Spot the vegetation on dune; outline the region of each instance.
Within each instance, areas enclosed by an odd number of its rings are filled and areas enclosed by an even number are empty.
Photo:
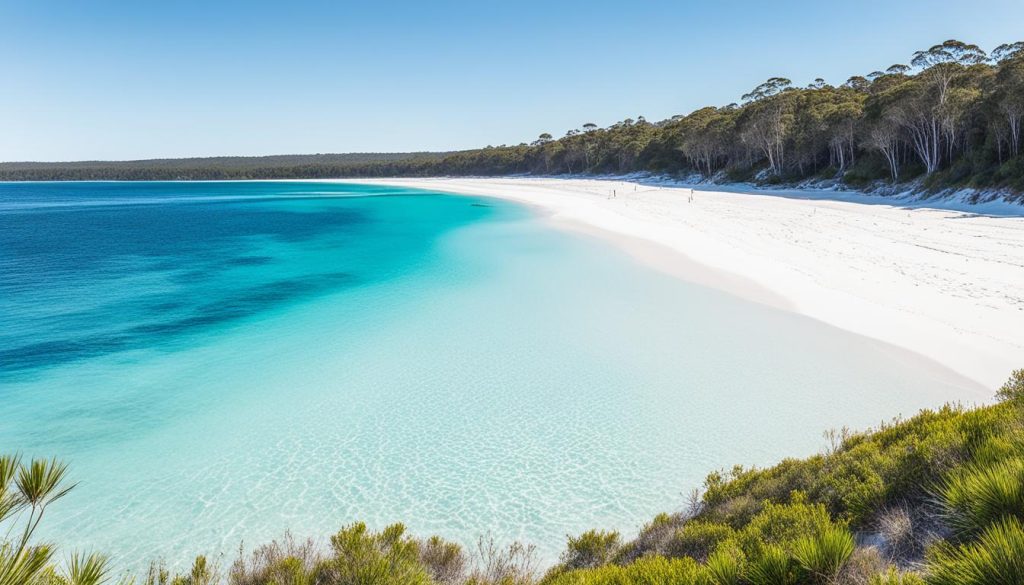
[[[998,404],[972,409],[949,406],[861,433],[842,432],[829,435],[834,445],[824,453],[804,459],[789,459],[767,469],[737,469],[709,474],[702,495],[693,498],[685,512],[657,515],[632,541],[624,541],[619,533],[595,530],[571,537],[557,565],[541,573],[533,549],[518,543],[503,547],[483,537],[472,552],[441,538],[417,539],[398,523],[376,532],[359,522],[343,528],[324,545],[286,537],[242,555],[225,571],[201,555],[184,574],[175,574],[156,564],[139,579],[122,578],[121,582],[142,585],[612,585],[960,585],[1024,582],[1024,370],[1017,370],[998,393]],[[58,561],[53,545],[33,543],[33,535],[48,507],[67,493],[65,466],[57,462],[0,457],[0,523],[11,527],[0,547],[0,585],[93,585],[113,581],[106,557],[77,555]]]
[[[1024,193],[1024,41],[1001,45],[988,54],[975,45],[953,40],[914,53],[909,65],[899,64],[832,86],[819,79],[804,88],[794,87],[789,79],[773,77],[743,96],[743,103],[707,108],[652,124],[640,116],[601,129],[590,122],[558,139],[545,132],[533,143],[448,153],[364,154],[161,160],[122,162],[41,163],[0,163],[0,180],[181,179],[308,178],[398,176],[617,173],[642,171],[661,173],[693,173],[732,180],[756,180],[768,183],[795,182],[810,179],[835,179],[857,187],[883,182],[919,180],[924,187],[933,189],[964,186],[1001,188]]]

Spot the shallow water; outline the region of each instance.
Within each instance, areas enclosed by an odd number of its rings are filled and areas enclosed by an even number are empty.
[[[548,560],[557,556],[566,535],[597,526],[631,532],[657,512],[678,509],[710,470],[814,452],[824,445],[822,431],[842,425],[861,427],[952,399],[976,402],[988,394],[915,356],[804,318],[750,303],[647,270],[604,242],[553,230],[525,209],[500,201],[377,186],[258,182],[254,183],[0,183],[0,450],[67,459],[79,486],[49,514],[45,534],[69,548],[109,550],[123,567],[137,567],[159,556],[180,567],[198,552],[234,554],[241,542],[255,544],[283,534],[325,535],[358,518],[376,528],[401,519],[417,534],[438,533],[467,543],[483,532],[535,542]]]

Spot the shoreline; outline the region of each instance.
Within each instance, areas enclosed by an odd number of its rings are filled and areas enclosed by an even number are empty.
[[[757,191],[747,193],[700,188],[689,203],[687,187],[613,179],[513,178],[338,179],[323,182],[388,185],[509,200],[541,209],[555,227],[604,238],[645,265],[685,280],[775,308],[793,312],[928,358],[974,383],[993,391],[1024,358],[1024,218],[988,216],[955,210],[892,205]]]

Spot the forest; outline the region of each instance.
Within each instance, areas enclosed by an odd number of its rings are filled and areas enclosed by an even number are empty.
[[[706,107],[659,122],[629,118],[603,129],[590,122],[557,138],[545,132],[532,142],[445,153],[314,155],[65,163],[0,163],[0,180],[135,180],[288,179],[344,177],[621,174],[645,172],[720,182],[747,181],[763,184],[796,184],[811,180],[839,182],[854,188],[870,188],[890,184],[909,184],[921,190],[969,187],[1024,192],[1024,41],[1000,45],[988,53],[976,45],[952,39],[910,55],[910,62],[851,77],[837,87],[819,79],[805,87],[797,87],[788,79],[776,76],[756,86],[737,103]]]

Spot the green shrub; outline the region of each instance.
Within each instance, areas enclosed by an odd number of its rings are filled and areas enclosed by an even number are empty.
[[[797,566],[788,553],[778,546],[773,545],[765,548],[760,556],[749,565],[747,577],[753,585],[794,585],[798,583]]]
[[[802,495],[794,495],[795,504],[775,504],[768,502],[760,513],[753,518],[747,526],[737,534],[737,541],[740,547],[749,558],[756,558],[762,555],[763,551],[778,546],[788,550],[794,542],[808,535],[818,536],[834,525],[823,505],[806,503]]]
[[[1013,459],[987,465],[973,465],[951,476],[941,490],[942,502],[951,525],[962,535],[968,536],[978,534],[990,524],[1006,517],[1024,518],[1024,460]]]
[[[463,552],[462,547],[455,543],[447,541],[437,536],[433,536],[421,543],[419,549],[420,559],[433,581],[442,585],[453,585],[462,581],[466,571],[467,560]]]
[[[401,524],[394,524],[377,533],[370,532],[364,523],[359,522],[346,527],[330,538],[334,557],[322,563],[317,572],[319,582],[344,584],[375,585],[429,585],[430,579],[424,567],[419,561],[419,553],[416,541],[405,535],[405,527]]]
[[[704,561],[715,551],[722,542],[735,537],[735,532],[729,525],[698,521],[691,521],[676,531],[670,541],[666,544],[664,553],[671,557],[681,557],[685,556],[693,558],[699,561]]]
[[[925,581],[918,575],[914,573],[902,573],[891,567],[887,572],[874,576],[870,581],[869,585],[925,585]]]
[[[647,556],[625,566],[615,565],[606,565],[592,569],[581,569],[558,573],[542,581],[543,585],[704,585],[708,583],[707,571],[691,559],[670,559],[659,556]]]
[[[997,391],[997,397],[1003,400],[1019,400],[1024,398],[1024,369],[1018,369],[1013,371],[1009,380]]]
[[[925,581],[930,585],[991,585],[1024,583],[1024,528],[1016,517],[1008,517],[991,525],[984,531],[976,542],[955,547],[948,545],[937,546],[928,563]]]
[[[561,562],[566,569],[594,568],[606,564],[611,561],[621,546],[620,534],[615,531],[608,532],[596,530],[590,530],[576,537],[568,537],[566,551],[562,554]]]
[[[824,529],[818,536],[806,536],[799,539],[793,544],[793,557],[814,583],[827,583],[840,571],[853,552],[855,547],[854,536],[846,529],[838,526]]]
[[[737,550],[718,550],[707,559],[706,565],[710,581],[715,585],[739,585],[744,575],[744,560],[741,553]]]

